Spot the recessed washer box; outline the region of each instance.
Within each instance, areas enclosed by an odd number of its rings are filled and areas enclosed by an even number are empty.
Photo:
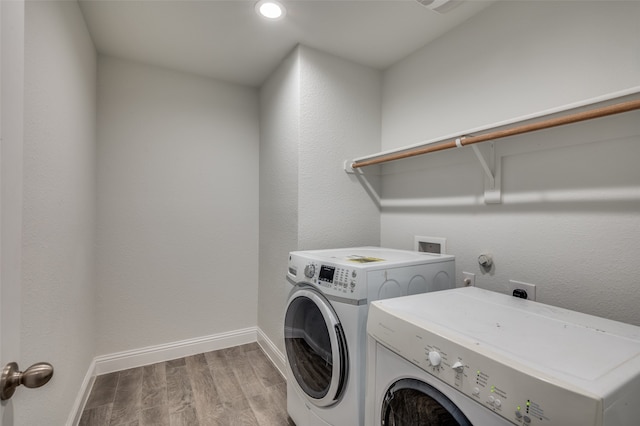
[[[438,254],[446,254],[446,238],[439,237],[419,236],[414,236],[414,251],[433,253]]]

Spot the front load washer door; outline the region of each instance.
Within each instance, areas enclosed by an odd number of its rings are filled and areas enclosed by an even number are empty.
[[[457,406],[441,392],[429,385],[419,380],[406,378],[397,381],[389,387],[383,399],[381,415],[382,425],[389,426],[472,426],[471,423]]]
[[[348,352],[343,329],[335,312],[325,297],[310,286],[298,285],[291,295],[287,304],[284,331],[286,355],[289,367],[300,389],[313,404],[322,407],[330,406],[340,400],[348,376]]]

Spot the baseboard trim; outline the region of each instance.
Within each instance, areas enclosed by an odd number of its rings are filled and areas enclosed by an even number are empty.
[[[79,424],[83,410],[89,397],[95,379],[96,373],[95,374],[96,367],[95,358],[90,364],[77,396],[66,424],[66,426],[74,426]]]
[[[259,327],[257,330],[257,341],[260,346],[265,353],[270,359],[279,371],[282,376],[286,379],[286,359],[284,355],[277,347],[267,336]]]
[[[95,358],[95,374],[99,375],[147,365],[179,358],[254,342],[257,340],[257,327],[252,327],[233,331],[160,345],[153,346],[101,356]]]

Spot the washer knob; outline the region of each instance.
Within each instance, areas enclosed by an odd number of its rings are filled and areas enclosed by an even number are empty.
[[[428,355],[429,360],[432,366],[435,367],[439,366],[441,362],[441,355],[436,351],[430,351]]]
[[[309,264],[305,266],[304,273],[307,278],[313,278],[315,274],[315,265],[311,264]]]
[[[464,369],[464,365],[459,361],[457,361],[453,364],[452,369],[453,369],[458,373],[462,373]]]

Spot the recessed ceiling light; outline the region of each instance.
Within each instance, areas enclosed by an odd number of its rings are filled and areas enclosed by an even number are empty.
[[[284,6],[280,2],[273,0],[262,0],[256,3],[255,9],[258,14],[263,17],[272,20],[277,20],[282,18],[286,15],[286,10]]]

